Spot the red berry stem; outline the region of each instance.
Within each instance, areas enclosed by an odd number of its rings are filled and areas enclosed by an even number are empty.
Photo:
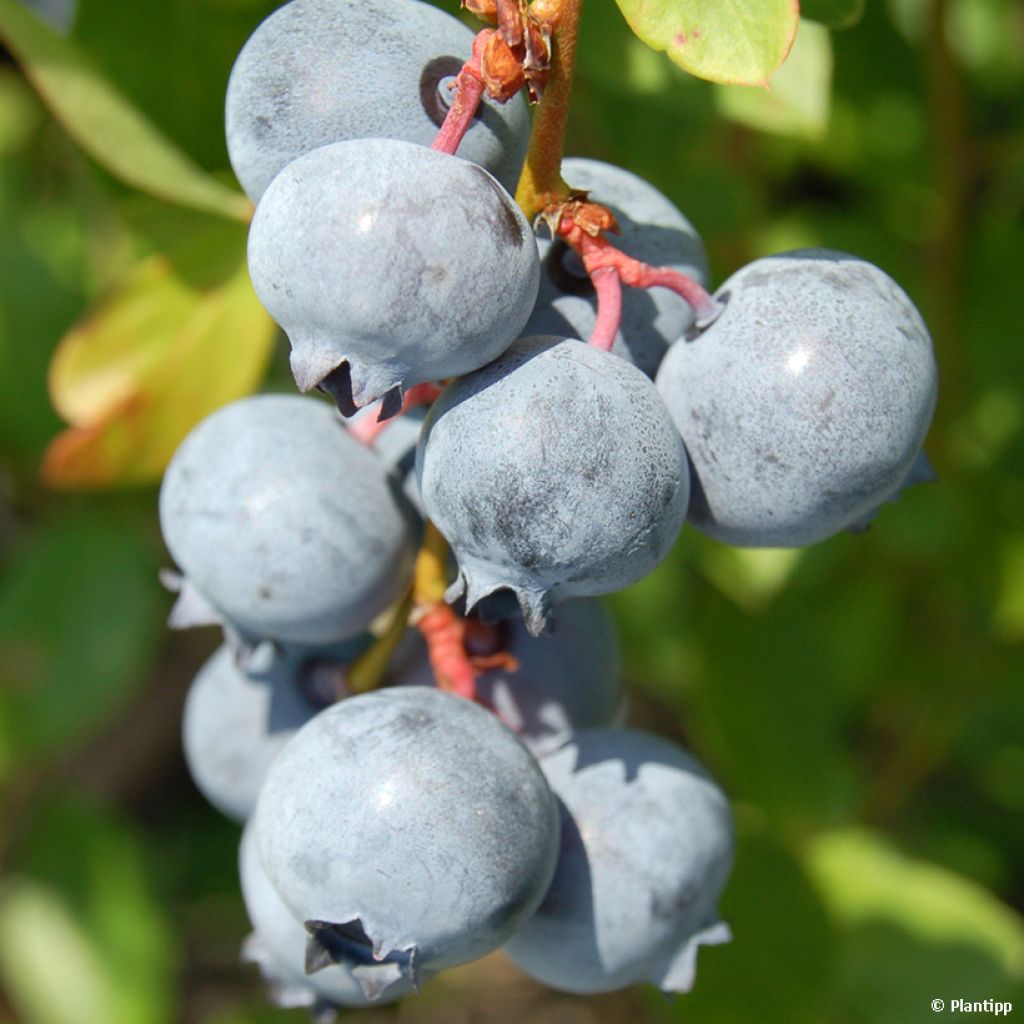
[[[477,671],[472,664],[464,646],[465,622],[445,603],[435,603],[414,616],[415,622],[427,645],[429,661],[439,688],[470,700],[476,700],[476,683]]]
[[[697,327],[705,327],[712,324],[725,307],[691,277],[669,268],[655,267],[630,257],[612,245],[601,232],[593,234],[585,230],[569,216],[562,215],[557,230],[580,256],[586,270],[594,281],[595,289],[599,287],[594,277],[595,272],[604,268],[613,268],[622,283],[635,288],[665,287],[680,295],[695,311]]]
[[[590,346],[603,351],[610,351],[621,324],[622,304],[622,294],[621,281],[617,270],[610,266],[603,266],[595,269],[590,276],[595,289],[597,301],[597,312],[596,321],[589,342]]]
[[[496,34],[494,30],[486,29],[478,33],[474,41],[471,58],[461,68],[454,81],[454,96],[444,121],[431,145],[431,149],[451,155],[455,154],[476,113],[484,92],[485,86],[481,65],[482,53],[489,39]]]

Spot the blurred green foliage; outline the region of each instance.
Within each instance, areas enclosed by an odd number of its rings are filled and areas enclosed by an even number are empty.
[[[362,1021],[553,1020],[881,1024],[932,1021],[931,999],[1024,999],[1024,393],[1020,272],[1024,258],[1024,10],[1013,0],[871,0],[852,29],[802,34],[804,53],[768,95],[695,81],[633,38],[615,6],[590,0],[584,14],[568,152],[619,162],[651,180],[678,203],[706,238],[717,282],[750,258],[799,244],[852,250],[887,269],[919,304],[934,334],[943,387],[927,449],[942,482],[910,491],[864,535],[839,537],[807,551],[736,552],[686,531],[666,565],[613,602],[623,639],[634,722],[682,739],[711,767],[735,800],[740,840],[736,871],[722,903],[735,942],[702,951],[696,991],[669,1003],[650,991],[578,1000],[543,991],[493,960],[445,975],[401,1008],[362,1012]],[[187,683],[216,638],[167,635],[161,622],[170,604],[155,576],[163,563],[153,490],[58,496],[38,481],[43,450],[61,427],[46,395],[47,366],[59,339],[132,265],[207,226],[117,183],[70,142],[10,60],[0,64],[0,997],[0,1020],[37,1024],[244,1024],[303,1018],[267,1008],[253,972],[236,965],[245,923],[235,880],[236,829],[203,804],[184,775],[177,723]],[[200,167],[229,183],[222,122],[223,89],[236,51],[274,3],[264,0],[171,0],[158,4],[81,0],[71,37],[119,89]],[[805,12],[842,20],[861,4],[819,1]],[[271,382],[290,388],[280,343]]]

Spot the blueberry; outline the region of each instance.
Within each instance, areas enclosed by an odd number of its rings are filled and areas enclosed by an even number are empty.
[[[295,158],[329,143],[356,138],[397,138],[427,146],[433,141],[452,98],[447,86],[471,52],[473,32],[437,7],[409,0],[294,0],[275,11],[255,31],[237,58],[227,87],[226,128],[229,156],[237,177],[250,198],[258,202],[274,176]],[[510,190],[515,187],[529,138],[530,124],[525,102],[520,95],[504,105],[486,99],[460,146],[460,156],[486,167]]]
[[[451,544],[460,572],[447,597],[452,601],[464,596],[468,608],[503,587],[515,592],[531,634],[536,635],[547,626],[553,602],[575,596],[593,596],[624,588],[653,570],[672,547],[685,518],[689,490],[686,452],[652,383],[643,373],[619,358],[569,339],[539,337],[522,339],[492,364],[451,384],[432,407],[420,437],[416,464],[425,511]]]
[[[896,283],[877,267],[853,256],[825,250],[801,250],[755,261],[732,276],[717,293],[726,310],[701,334],[669,349],[656,382],[687,446],[695,479],[689,519],[697,528],[719,540],[738,546],[799,546],[812,544],[863,520],[899,489],[919,454],[936,403],[937,371],[929,335],[917,310]]]
[[[270,880],[290,909],[311,931],[307,962],[314,968],[332,963],[362,966],[368,983],[377,975],[417,980],[421,973],[472,960],[499,946],[538,904],[551,878],[558,844],[558,812],[535,759],[492,714],[465,699],[424,687],[394,687],[350,698],[323,711],[297,733],[270,766],[253,819],[261,859]]]
[[[185,574],[184,600],[202,600],[246,643],[266,639],[303,644],[330,644],[357,636],[402,593],[411,571],[416,541],[412,513],[381,460],[347,434],[335,411],[324,402],[299,396],[259,395],[225,406],[201,422],[179,447],[166,471],[160,495],[160,521],[169,550]],[[179,623],[190,621],[182,612]]]
[[[692,986],[698,945],[729,941],[729,930],[718,918],[716,904],[731,869],[734,842],[731,817],[725,796],[698,763],[669,741],[640,731],[603,729],[580,732],[559,750],[541,759],[541,767],[560,803],[562,815],[561,849],[555,876],[540,908],[508,941],[504,950],[522,969],[549,986],[574,993],[606,992],[646,980],[668,991],[688,991]]]
[[[249,237],[249,268],[258,297],[290,337],[292,371],[301,390],[318,386],[332,395],[345,415],[386,395],[388,412],[397,405],[402,387],[466,373],[504,352],[527,320],[536,295],[540,267],[532,232],[515,202],[488,172],[467,161],[406,142],[387,139],[364,139],[336,143],[310,152],[289,164],[272,182],[255,213]]]

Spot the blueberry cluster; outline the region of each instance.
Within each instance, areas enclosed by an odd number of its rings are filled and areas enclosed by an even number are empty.
[[[907,296],[878,268],[843,253],[806,250],[759,260],[730,277],[698,317],[676,293],[638,288],[627,293],[607,346],[584,343],[606,319],[581,252],[528,222],[509,193],[522,165],[531,127],[522,98],[482,105],[455,155],[429,147],[452,101],[449,84],[471,55],[473,33],[419,0],[291,0],[262,24],[239,55],[227,93],[227,134],[234,171],[256,205],[248,249],[252,280],[262,302],[287,333],[297,387],[326,393],[344,416],[318,397],[262,395],[234,403],[200,423],[169,464],[159,502],[164,539],[178,566],[173,626],[220,624],[226,642],[195,679],[185,710],[184,747],[194,780],[213,804],[245,826],[239,869],[253,931],[245,946],[281,1006],[309,1006],[317,1016],[406,996],[437,972],[502,948],[529,974],[565,992],[600,992],[647,980],[670,992],[692,987],[697,947],[730,938],[715,908],[732,864],[733,838],[728,801],[704,769],[671,742],[622,726],[624,706],[613,627],[597,596],[627,587],[657,567],[686,523],[730,545],[806,545],[864,523],[904,485],[929,473],[921,448],[936,399],[936,371],[928,332]],[[590,160],[564,160],[563,176],[613,214],[633,266],[654,266],[702,286],[708,278],[703,246],[692,226],[664,196],[629,172]],[[459,658],[477,667],[473,701],[448,691],[425,618],[396,644],[379,687],[354,686],[352,671],[381,647],[382,622],[407,600],[423,534],[438,529],[453,557],[445,599],[455,610]],[[425,416],[397,415],[414,387],[448,382]],[[359,434],[377,401],[382,432]]]

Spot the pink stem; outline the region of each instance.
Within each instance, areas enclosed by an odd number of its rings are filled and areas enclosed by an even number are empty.
[[[594,269],[590,276],[596,292],[597,302],[597,318],[589,341],[589,345],[602,351],[610,351],[621,324],[622,302],[621,281],[617,270],[611,266],[602,266]]]
[[[721,303],[712,296],[694,279],[682,273],[669,268],[651,267],[645,264],[640,264],[644,269],[636,281],[627,281],[631,286],[644,288],[663,287],[671,290],[681,297],[695,310],[697,327],[705,327],[713,323],[724,308]]]
[[[670,289],[680,296],[695,310],[697,327],[708,327],[720,314],[725,307],[691,277],[669,268],[655,267],[630,257],[616,248],[601,234],[594,236],[585,231],[569,217],[563,217],[558,229],[568,243],[580,256],[597,289],[598,284],[594,276],[599,269],[612,268],[625,285],[639,288],[662,287]]]
[[[472,55],[456,76],[454,97],[444,120],[431,146],[436,151],[454,155],[471,124],[482,98],[485,86],[481,70],[481,57],[488,38],[494,34],[494,30],[482,30],[474,41]]]

